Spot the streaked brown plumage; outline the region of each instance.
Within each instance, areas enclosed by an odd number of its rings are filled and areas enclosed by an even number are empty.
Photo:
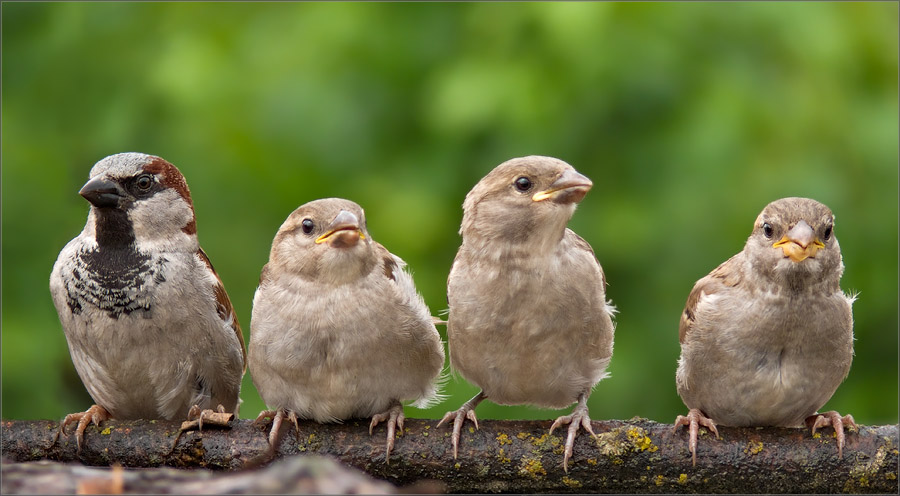
[[[558,425],[569,424],[563,465],[566,470],[577,432],[581,426],[593,435],[586,402],[594,385],[606,376],[605,371],[612,357],[614,327],[611,318],[614,309],[606,302],[604,274],[589,244],[566,227],[576,207],[592,186],[592,182],[562,160],[549,157],[529,156],[510,160],[496,167],[471,190],[465,200],[461,233],[463,240],[448,278],[449,321],[448,334],[452,368],[483,391],[456,411],[446,413],[441,423],[454,419],[452,441],[456,457],[461,427],[467,417],[477,425],[474,409],[484,398],[505,405],[526,404],[559,409],[578,402],[571,415],[559,417],[551,428],[551,433]]]
[[[835,427],[838,443],[838,454],[842,455],[845,425],[855,425],[851,416],[842,417],[836,412],[816,413],[826,403],[849,372],[853,353],[853,329],[851,305],[855,298],[840,291],[840,279],[844,269],[838,242],[833,232],[834,216],[825,205],[807,198],[784,198],[768,204],[758,217],[743,250],[698,281],[689,295],[679,328],[681,354],[676,379],[679,394],[690,411],[687,417],[678,416],[675,426],[689,425],[689,448],[695,464],[698,428],[702,424],[717,434],[715,424],[735,426],[798,426],[806,422],[813,430],[828,425]]]
[[[270,443],[274,448],[282,419],[308,418],[324,423],[371,416],[370,431],[381,421],[387,422],[386,461],[390,458],[396,428],[402,432],[404,418],[401,401],[411,401],[423,408],[439,399],[437,382],[444,363],[444,349],[428,308],[417,291],[404,262],[370,237],[362,207],[346,199],[328,198],[310,202],[296,209],[283,223],[275,237],[254,298],[249,351],[251,378],[267,406],[274,410],[261,413],[260,417],[273,416]]]
[[[77,372],[96,404],[85,412],[68,415],[59,426],[63,435],[68,424],[77,421],[76,438],[79,447],[88,423],[98,424],[107,418],[130,419],[181,419],[219,407],[237,413],[241,380],[246,365],[243,337],[229,298],[206,253],[199,247],[193,206],[186,181],[177,168],[161,158],[138,153],[122,153],[104,158],[96,164],[80,193],[92,205],[83,232],[67,244],[60,253],[50,277],[50,288]]]

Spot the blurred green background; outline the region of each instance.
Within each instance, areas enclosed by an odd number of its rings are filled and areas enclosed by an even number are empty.
[[[372,236],[410,264],[422,294],[435,315],[446,308],[446,278],[460,240],[457,235],[465,192],[497,164],[516,155],[541,154],[563,158],[595,182],[569,225],[592,244],[610,280],[608,294],[620,310],[610,378],[598,384],[590,401],[593,419],[644,417],[667,423],[685,411],[674,386],[680,313],[694,282],[742,247],[761,208],[783,196],[810,196],[833,208],[846,267],[842,288],[861,293],[854,307],[856,355],[850,375],[827,405],[867,425],[898,422],[898,3],[886,3],[206,3],[2,3],[2,418],[60,418],[91,403],[72,365],[48,290],[48,276],[59,250],[82,229],[89,206],[77,193],[94,162],[110,154],[133,150],[159,155],[177,165],[189,180],[202,243],[224,281],[248,337],[253,293],[277,227],[298,204],[331,195],[352,199],[365,207]],[[447,383],[448,401],[426,411],[407,409],[408,416],[436,418],[471,397],[477,389],[458,377]],[[481,418],[553,418],[565,412],[484,404],[477,411]],[[242,417],[253,417],[264,407],[248,375],[244,379]]]

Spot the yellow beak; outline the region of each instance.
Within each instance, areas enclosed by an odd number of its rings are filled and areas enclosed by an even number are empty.
[[[329,241],[333,235],[340,233],[344,239],[338,245],[355,245],[359,239],[365,239],[365,235],[361,231],[357,217],[353,213],[343,210],[341,210],[334,220],[330,223],[326,232],[316,238],[315,243],[318,244]]]
[[[785,257],[789,258],[794,262],[800,262],[808,258],[814,258],[818,250],[826,248],[824,244],[817,238],[813,230],[805,221],[802,220],[778,241],[772,245],[775,248],[781,248]]]
[[[563,203],[576,203],[580,202],[591,188],[592,184],[591,180],[572,169],[567,169],[545,190],[537,192],[532,196],[532,200],[536,202],[543,201],[549,199]]]

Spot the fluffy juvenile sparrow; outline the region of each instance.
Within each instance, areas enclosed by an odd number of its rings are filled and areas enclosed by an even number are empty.
[[[834,234],[834,215],[825,205],[807,198],[783,198],[767,205],[757,219],[744,249],[697,282],[689,296],[680,323],[681,356],[676,376],[677,390],[689,410],[688,417],[678,416],[674,429],[686,424],[690,431],[689,448],[695,465],[698,425],[705,426],[718,436],[715,425],[746,426],[798,426],[806,422],[813,430],[830,424],[835,429],[840,457],[844,441],[844,425],[856,425],[850,415],[842,417],[836,412],[816,413],[831,397],[850,369],[853,352],[853,329],[851,305],[855,298],[842,293],[839,283],[844,268],[838,242]]]
[[[551,157],[529,156],[503,162],[479,182],[466,196],[461,230],[462,242],[448,278],[449,321],[448,334],[452,368],[483,390],[456,411],[447,412],[440,423],[454,419],[452,442],[456,458],[461,428],[466,418],[477,424],[474,408],[485,398],[504,405],[527,404],[559,409],[578,402],[571,415],[559,417],[551,426],[550,433],[561,424],[569,424],[563,465],[566,470],[579,425],[594,436],[586,403],[593,387],[604,377],[613,352],[613,309],[606,300],[604,274],[589,244],[566,227],[577,205],[591,188],[593,183],[565,162]]]
[[[273,241],[268,263],[263,268],[253,303],[249,351],[251,376],[264,402],[275,411],[263,411],[257,419],[274,418],[269,440],[274,450],[281,419],[309,418],[319,422],[334,422],[346,419],[371,417],[370,432],[379,422],[387,421],[386,462],[390,458],[396,427],[403,428],[402,401],[413,401],[422,408],[437,399],[436,382],[444,363],[443,346],[430,314],[402,260],[374,241],[368,233],[363,209],[354,202],[337,198],[315,200],[295,209],[280,227]]]
[[[67,341],[75,368],[96,404],[85,412],[66,415],[58,431],[64,435],[66,426],[77,420],[77,443],[80,448],[84,430],[90,421],[96,425],[110,417],[121,419],[176,419],[220,406],[236,412],[245,359],[242,333],[228,297],[206,254],[199,246],[192,202],[186,181],[177,168],[161,158],[138,153],[120,153],[97,161],[80,193],[92,205],[83,231],[62,249],[50,276],[50,289]]]

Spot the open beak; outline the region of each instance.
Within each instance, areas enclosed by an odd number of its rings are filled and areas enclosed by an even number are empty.
[[[592,187],[592,183],[590,179],[572,169],[567,169],[545,190],[537,192],[532,196],[532,200],[536,202],[547,200],[551,200],[556,203],[576,203],[580,202]]]
[[[352,213],[345,210],[341,210],[328,227],[325,233],[316,238],[315,243],[320,244],[324,242],[328,242],[330,246],[340,248],[351,247],[356,245],[360,239],[365,239],[365,235],[361,231],[358,218]]]
[[[102,177],[95,177],[86,183],[78,193],[94,206],[99,208],[112,207],[117,207],[120,200],[124,195],[119,186],[114,182],[107,180]]]
[[[772,245],[773,247],[782,249],[785,257],[789,258],[794,262],[799,262],[809,258],[814,258],[817,251],[826,247],[816,236],[813,230],[805,221],[802,220],[778,241]]]

